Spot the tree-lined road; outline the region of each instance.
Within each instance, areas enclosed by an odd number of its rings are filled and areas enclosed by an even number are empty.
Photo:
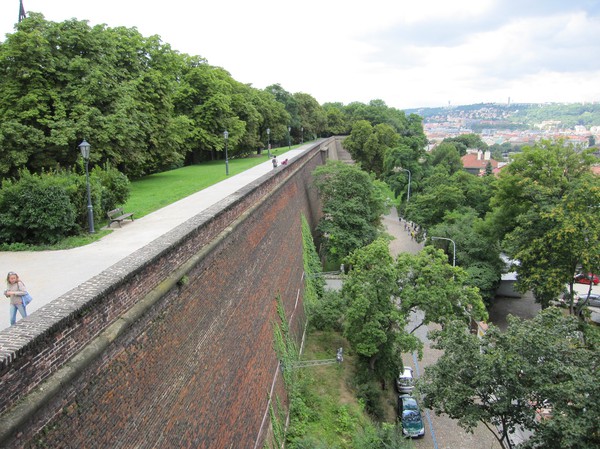
[[[446,416],[442,416],[429,412],[428,417],[424,417],[425,437],[413,441],[416,448],[425,449],[499,449],[500,445],[488,430],[482,425],[478,426],[472,435],[457,425],[456,421]],[[409,231],[404,229],[404,224],[399,221],[397,213],[394,208],[388,215],[384,216],[383,222],[387,232],[395,238],[390,243],[390,252],[395,257],[401,252],[418,253],[424,246],[412,239]],[[424,344],[423,358],[415,364],[415,357],[411,354],[405,354],[402,361],[405,365],[414,367],[416,375],[422,374],[424,368],[434,363],[441,356],[441,351],[431,348],[426,334],[430,329],[434,329],[434,325],[420,327],[415,332]],[[422,320],[422,317],[412,315],[409,325],[411,329]],[[430,423],[433,428],[433,435],[431,430]]]

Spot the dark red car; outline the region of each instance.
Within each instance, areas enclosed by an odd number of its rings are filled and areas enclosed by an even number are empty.
[[[583,284],[588,284],[592,283],[597,286],[600,282],[598,275],[592,273],[588,273],[587,275],[583,273],[580,273],[575,276],[575,282]]]

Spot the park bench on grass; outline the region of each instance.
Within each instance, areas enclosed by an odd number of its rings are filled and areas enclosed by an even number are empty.
[[[121,222],[126,219],[134,220],[133,215],[135,213],[124,213],[122,208],[117,208],[115,209],[107,212],[107,215],[109,219],[109,225],[107,226],[111,227],[112,223],[116,222],[120,225],[118,226],[121,227]]]

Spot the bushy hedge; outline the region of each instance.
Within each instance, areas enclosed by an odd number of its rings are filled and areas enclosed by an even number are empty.
[[[47,176],[38,176],[27,174],[17,182],[4,182],[0,194],[0,243],[15,243],[48,244],[55,243],[66,236],[74,233],[77,227],[75,223],[76,213],[68,193],[61,184],[60,180]]]
[[[37,174],[32,174],[27,171],[22,171],[18,180],[3,180],[0,192],[0,244],[29,244],[33,245],[57,243],[66,237],[77,234],[87,229],[87,192],[85,175],[67,171]],[[104,219],[106,211],[112,209],[126,201],[129,195],[129,182],[126,176],[115,169],[109,168],[102,169],[96,168],[90,175],[91,195],[95,221]]]

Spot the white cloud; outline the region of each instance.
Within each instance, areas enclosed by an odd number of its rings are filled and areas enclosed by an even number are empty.
[[[158,34],[176,50],[205,57],[211,64],[223,67],[237,80],[261,88],[278,82],[287,91],[309,93],[319,101],[364,102],[378,98],[398,108],[493,101],[504,102],[509,96],[516,101],[600,101],[600,92],[596,86],[600,69],[600,14],[598,2],[583,0],[454,0],[423,0],[419,2],[336,0],[306,0],[301,3],[277,0],[201,2],[186,0],[170,3],[156,3],[139,0],[91,2],[76,0],[24,0],[25,10],[42,12],[48,20],[61,21],[74,17],[95,24],[135,27],[145,36]],[[11,32],[18,15],[18,0],[4,0],[0,5],[0,34]]]

